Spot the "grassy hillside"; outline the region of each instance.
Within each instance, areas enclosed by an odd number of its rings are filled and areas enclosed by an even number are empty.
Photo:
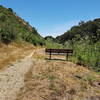
[[[74,56],[71,60],[77,63],[78,64],[85,66],[87,66],[91,67],[96,70],[99,71],[100,71],[100,18],[98,19],[96,19],[92,21],[85,22],[81,21],[78,26],[73,26],[71,29],[60,36],[56,37],[55,41],[64,45],[62,46],[65,48],[70,48],[74,50]]]
[[[34,44],[35,45],[43,45],[43,38],[40,36],[35,28],[29,25],[29,23],[25,21],[16,15],[16,14],[11,8],[7,8],[9,9],[2,7],[4,6],[0,6],[0,42],[2,42],[6,44],[8,44],[14,41],[16,42],[21,41],[26,41]]]
[[[99,41],[100,41],[100,18],[98,19],[94,19],[96,20],[86,22],[82,21],[80,22],[78,26],[73,26],[71,29],[60,36],[56,37],[57,40],[61,43],[63,43],[67,41],[71,41],[70,40],[74,42],[75,40],[75,42],[81,40],[89,40],[89,44],[95,43]]]

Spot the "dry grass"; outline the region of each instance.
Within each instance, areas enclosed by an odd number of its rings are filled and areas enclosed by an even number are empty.
[[[15,44],[17,43],[13,43],[9,45],[0,44],[0,69],[5,68],[5,66],[7,66],[12,63],[15,62],[15,61],[23,58],[35,49],[36,48],[31,45],[26,43]]]
[[[97,97],[97,100],[99,100],[100,98],[100,86],[99,84],[100,80],[100,76],[94,72],[89,70],[90,69],[81,66],[77,66],[77,65],[70,62],[64,61],[59,61],[51,60],[53,61],[45,60],[44,61],[45,55],[43,54],[43,50],[38,51],[37,49],[34,56],[32,57],[36,59],[34,59],[34,64],[32,69],[26,74],[25,83],[25,87],[23,87],[18,95],[18,96],[17,100],[95,100]],[[93,98],[95,99],[92,99]]]

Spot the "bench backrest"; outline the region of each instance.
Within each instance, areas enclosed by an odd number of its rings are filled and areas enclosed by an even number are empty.
[[[52,53],[73,53],[73,50],[71,49],[45,49],[45,52],[49,53],[47,52]]]

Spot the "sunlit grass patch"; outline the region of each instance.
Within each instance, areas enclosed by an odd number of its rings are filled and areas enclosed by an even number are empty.
[[[0,52],[0,69],[5,67],[9,65],[14,62],[16,62],[16,61],[21,59],[25,57],[27,55],[34,50],[34,46],[30,45],[27,43],[24,44],[22,43],[19,44],[13,43],[9,45],[1,44],[0,47],[1,45]]]

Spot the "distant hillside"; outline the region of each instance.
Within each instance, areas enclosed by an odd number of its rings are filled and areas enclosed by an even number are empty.
[[[81,21],[78,26],[74,26],[68,31],[61,35],[56,37],[56,40],[60,42],[61,43],[63,43],[67,41],[71,41],[70,40],[74,42],[81,40],[85,40],[89,39],[91,43],[97,43],[95,42],[100,41],[100,18],[96,19],[92,21],[88,21],[88,22]]]
[[[56,37],[55,40],[58,43],[62,44],[62,47],[65,48],[70,48],[74,50],[74,52],[73,56],[71,60],[72,61],[80,65],[91,67],[97,71],[100,72],[100,18],[96,19],[95,20],[86,22],[82,21],[78,24],[80,25],[74,26],[68,31],[61,35]]]
[[[35,45],[43,45],[43,39],[39,34],[35,28],[29,25],[29,23],[25,21],[18,16],[16,14],[11,8],[7,8],[9,9],[2,7],[4,6],[0,6],[0,42],[2,42],[6,44],[8,44],[14,41],[26,41],[34,44]]]

